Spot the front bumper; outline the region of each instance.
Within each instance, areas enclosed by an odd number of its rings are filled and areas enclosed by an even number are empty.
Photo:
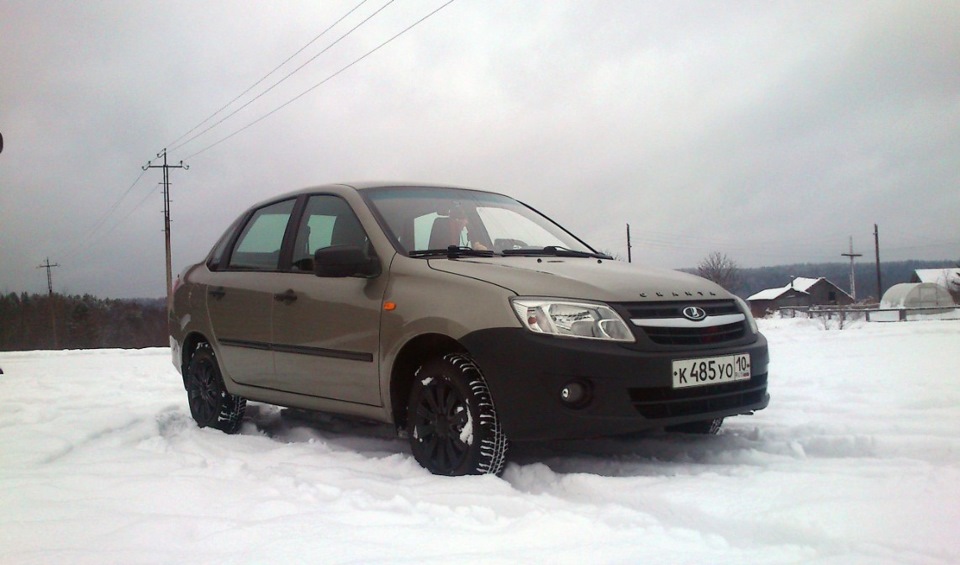
[[[766,339],[761,335],[721,347],[673,348],[641,352],[636,345],[538,335],[519,328],[498,328],[474,332],[461,339],[485,376],[504,431],[514,441],[584,438],[627,434],[656,428],[753,412],[768,406],[767,369],[769,359]],[[751,380],[676,390],[671,387],[672,360],[726,355],[749,352],[751,359]],[[589,401],[576,408],[565,405],[559,392],[571,382],[585,383],[589,391]]]

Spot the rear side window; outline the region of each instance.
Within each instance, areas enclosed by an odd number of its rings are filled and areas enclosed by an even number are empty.
[[[210,254],[207,264],[211,270],[219,270],[228,246],[242,219],[242,216],[234,221],[222,236]]]
[[[229,268],[234,269],[271,270],[278,270],[280,252],[284,235],[296,200],[288,200],[258,209],[250,218],[240,235],[229,261]]]

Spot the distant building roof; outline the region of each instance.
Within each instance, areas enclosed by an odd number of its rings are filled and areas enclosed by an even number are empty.
[[[776,288],[772,289],[766,289],[754,294],[747,298],[748,301],[769,300],[775,300],[783,294],[787,289],[783,288]]]
[[[939,269],[916,269],[910,282],[929,283],[934,283],[949,289],[960,286],[960,267],[956,268],[947,267]]]
[[[784,294],[792,290],[806,294],[815,285],[821,281],[825,281],[829,283],[829,281],[823,277],[816,278],[796,277],[790,283],[783,287],[767,289],[750,296],[747,301],[776,300]],[[837,289],[843,292],[842,289]]]

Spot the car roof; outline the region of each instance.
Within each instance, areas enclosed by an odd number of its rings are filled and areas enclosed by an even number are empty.
[[[344,186],[348,186],[360,190],[365,190],[379,188],[418,188],[422,187],[435,188],[447,188],[471,190],[475,189],[465,187],[443,184],[405,181],[364,181],[360,182],[336,183]]]
[[[349,182],[332,183],[312,186],[273,196],[255,204],[250,209],[258,208],[276,202],[296,197],[305,194],[328,192],[335,193],[342,192],[346,189],[361,192],[374,189],[394,189],[398,190],[420,188],[439,188],[480,192],[492,194],[500,194],[492,191],[460,186],[444,184],[404,181],[356,181]]]

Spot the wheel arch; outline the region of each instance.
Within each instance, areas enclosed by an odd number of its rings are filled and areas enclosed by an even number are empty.
[[[416,371],[423,363],[432,358],[455,352],[468,353],[467,349],[458,341],[446,335],[435,333],[430,333],[417,336],[404,345],[398,354],[392,366],[390,382],[390,405],[393,421],[399,430],[405,430],[407,422],[407,408]]]

